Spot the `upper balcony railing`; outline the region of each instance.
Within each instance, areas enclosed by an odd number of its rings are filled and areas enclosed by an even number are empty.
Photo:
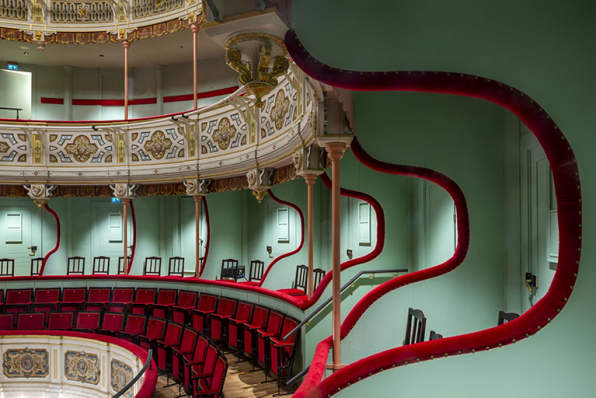
[[[95,122],[67,122],[0,120],[0,179],[6,184],[22,184],[41,182],[64,185],[71,184],[101,184],[129,182],[142,183],[177,182],[192,178],[218,178],[243,174],[257,167],[278,167],[291,163],[293,153],[313,141],[317,133],[316,123],[323,124],[317,114],[322,107],[318,102],[322,97],[318,83],[309,79],[300,70],[294,69],[280,79],[279,85],[264,98],[262,109],[254,105],[254,101],[246,95],[242,87],[231,95],[207,107],[185,113],[131,121]]]

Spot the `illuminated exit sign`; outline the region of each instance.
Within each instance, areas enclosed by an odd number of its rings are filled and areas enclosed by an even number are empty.
[[[16,70],[14,71],[18,70],[18,63],[12,62],[8,62],[8,70]]]

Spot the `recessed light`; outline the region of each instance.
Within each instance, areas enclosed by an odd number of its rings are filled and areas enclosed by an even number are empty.
[[[179,48],[183,49],[186,47],[184,45],[180,45]]]
[[[99,54],[99,57],[104,57],[104,55],[103,54]]]
[[[20,48],[24,50],[28,50],[29,48],[29,46],[20,46]]]
[[[29,53],[25,51],[23,54],[25,55],[29,55]]]

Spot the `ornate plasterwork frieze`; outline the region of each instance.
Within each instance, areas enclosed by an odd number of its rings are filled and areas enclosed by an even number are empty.
[[[96,385],[99,383],[100,378],[99,359],[98,355],[90,353],[86,353],[83,351],[66,351],[64,358],[64,375],[69,380]]]
[[[3,371],[5,377],[12,378],[46,378],[49,374],[49,355],[47,350],[43,349],[32,349],[26,348],[24,349],[8,349],[4,352],[3,359]]]
[[[132,367],[118,360],[112,359],[111,364],[110,383],[112,388],[115,392],[119,392],[132,380],[134,376]],[[131,388],[124,395],[125,397],[132,398],[133,396],[133,392]]]

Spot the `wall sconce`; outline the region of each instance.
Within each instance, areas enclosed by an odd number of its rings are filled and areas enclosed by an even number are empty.
[[[32,257],[35,256],[37,250],[37,246],[31,246],[26,248],[32,252],[28,253],[30,254],[28,255]]]
[[[352,260],[353,256],[353,251],[350,249],[348,249],[346,253],[348,258],[351,260]]]
[[[272,253],[272,247],[270,246],[266,246],[266,250],[269,255],[269,258],[273,258]]]

